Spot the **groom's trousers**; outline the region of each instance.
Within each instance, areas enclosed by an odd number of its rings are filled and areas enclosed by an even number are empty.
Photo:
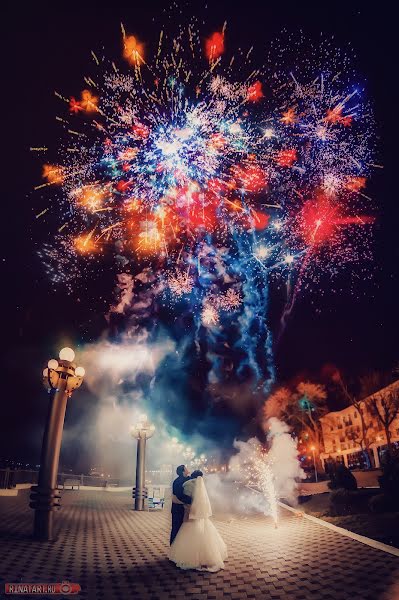
[[[179,504],[172,502],[172,507],[171,511],[172,515],[172,526],[170,538],[170,544],[172,544],[183,522],[184,518],[184,504]]]

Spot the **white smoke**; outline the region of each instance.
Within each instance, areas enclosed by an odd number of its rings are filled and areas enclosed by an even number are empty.
[[[79,363],[83,365],[86,371],[85,381],[88,386],[95,394],[103,396],[108,393],[114,392],[117,386],[126,383],[134,384],[139,374],[155,375],[156,368],[165,356],[175,350],[174,342],[167,338],[159,342],[149,344],[144,340],[131,339],[127,337],[124,341],[116,343],[104,341],[86,345],[79,353]]]
[[[171,441],[174,436],[185,446],[191,446],[197,455],[201,452],[219,454],[216,448],[210,448],[208,441],[198,434],[185,436],[164,419],[161,411],[152,411],[148,399],[144,397],[139,379],[142,374],[151,379],[155,376],[157,368],[167,356],[176,353],[175,343],[167,337],[151,343],[144,337],[139,340],[127,337],[121,342],[115,343],[105,340],[86,345],[79,353],[77,361],[86,368],[85,383],[95,398],[95,411],[90,413],[90,418],[78,419],[75,425],[65,429],[64,444],[73,443],[84,437],[93,465],[100,465],[114,477],[134,480],[136,445],[130,434],[130,427],[144,411],[156,427],[155,435],[147,443],[147,471],[169,464],[174,470],[178,464],[186,463],[186,459],[181,449],[177,452]],[[269,514],[268,501],[255,485],[248,486],[247,467],[257,455],[260,442],[255,438],[245,441],[235,441],[234,446],[238,452],[230,460],[228,472],[224,474],[208,474],[205,479],[215,513],[249,514],[255,512]],[[303,475],[297,457],[296,441],[290,435],[288,426],[274,417],[265,423],[269,444],[268,460],[272,469],[277,496],[292,503],[296,500],[296,479]]]
[[[85,450],[89,453],[91,466],[104,466],[104,472],[111,473],[112,477],[126,479],[133,481],[134,477],[136,456],[136,441],[131,437],[130,429],[143,413],[147,414],[149,419],[156,426],[155,435],[147,442],[146,463],[148,472],[164,465],[171,466],[173,473],[177,466],[187,461],[182,450],[177,451],[171,442],[174,436],[185,446],[189,446],[199,455],[205,446],[209,448],[209,444],[199,433],[186,436],[165,419],[160,410],[153,410],[148,398],[143,394],[140,377],[144,375],[153,382],[158,367],[167,357],[177,353],[176,345],[169,337],[165,336],[157,342],[149,342],[144,330],[140,339],[126,337],[117,343],[103,340],[84,346],[78,353],[77,362],[85,368],[85,384],[94,397],[95,405],[85,418],[83,409],[73,408],[76,418],[74,425],[66,423],[63,439],[63,445],[72,448],[84,439]],[[82,389],[79,393],[79,399],[85,394]]]
[[[168,354],[175,352],[174,342],[168,338],[152,343],[126,337],[122,342],[114,343],[105,340],[86,345],[78,353],[77,362],[85,368],[85,384],[95,398],[95,405],[86,417],[83,410],[73,426],[66,423],[63,440],[63,445],[72,447],[83,440],[85,449],[88,453],[91,466],[103,466],[105,472],[110,473],[113,477],[133,480],[135,465],[136,442],[130,436],[131,425],[138,421],[141,414],[146,413],[158,429],[156,435],[149,443],[149,459],[153,453],[151,446],[158,451],[165,463],[170,457],[164,448],[166,436],[166,424],[161,417],[151,414],[151,408],[143,394],[138,378],[143,375],[151,379],[155,374],[157,367]],[[85,395],[83,389],[78,397]]]
[[[254,466],[259,459],[259,452],[261,445],[257,438],[252,438],[245,442],[236,440],[233,445],[238,451],[230,460],[228,473],[224,475],[209,475],[206,479],[209,494],[215,513],[223,513],[240,514],[255,513],[272,514],[267,498],[261,492],[256,480],[257,472]],[[305,476],[299,464],[296,441],[290,434],[290,430],[287,424],[273,417],[265,425],[268,436],[269,450],[264,458],[270,466],[273,476],[275,490],[277,498],[295,505],[297,501],[297,481]]]
[[[268,455],[274,477],[275,486],[278,497],[293,503],[297,503],[297,480],[305,477],[305,474],[300,465],[298,458],[297,441],[291,436],[289,426],[275,417],[272,417],[267,423],[269,439],[272,441]]]

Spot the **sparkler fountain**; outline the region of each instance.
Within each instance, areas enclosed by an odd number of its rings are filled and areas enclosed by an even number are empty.
[[[278,494],[276,489],[275,480],[269,455],[259,442],[255,442],[254,440],[250,440],[248,448],[242,461],[233,461],[232,470],[234,474],[238,477],[238,481],[242,481],[246,487],[257,494],[262,495],[266,502],[265,514],[271,516],[273,520],[275,528],[277,528],[278,520]]]

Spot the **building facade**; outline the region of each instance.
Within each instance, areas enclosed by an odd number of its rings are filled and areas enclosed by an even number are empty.
[[[361,417],[356,407],[352,405],[340,411],[331,412],[320,418],[324,445],[324,451],[319,455],[325,469],[328,462],[343,462],[348,468],[356,468],[379,467],[382,455],[386,448],[387,442],[385,431],[377,416],[373,413],[372,404],[375,400],[381,410],[381,398],[388,397],[395,393],[399,393],[399,380],[361,401],[359,407],[362,412],[366,426],[364,435]],[[399,447],[399,413],[390,426],[391,442]],[[364,452],[365,446],[365,436],[367,439],[373,464],[368,466],[366,456]]]

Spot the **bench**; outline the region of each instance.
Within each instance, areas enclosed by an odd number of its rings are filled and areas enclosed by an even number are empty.
[[[71,486],[71,489],[74,489],[74,487],[77,487],[79,491],[81,483],[79,479],[76,479],[68,478],[64,480],[63,485],[63,489],[65,489],[65,486]]]

